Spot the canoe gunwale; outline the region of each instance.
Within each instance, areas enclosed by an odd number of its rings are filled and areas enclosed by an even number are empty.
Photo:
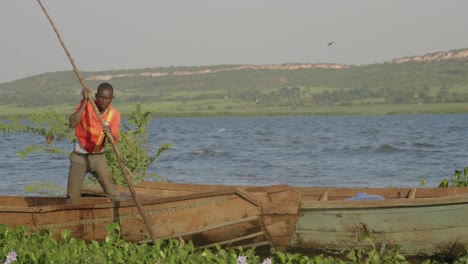
[[[114,201],[110,198],[105,196],[99,197],[82,197],[79,203],[75,204],[65,204],[65,198],[63,198],[63,203],[47,205],[35,205],[35,200],[48,199],[51,197],[31,196],[27,197],[19,196],[9,196],[10,200],[12,198],[31,200],[31,206],[6,206],[0,205],[0,212],[13,212],[36,213],[43,213],[56,211],[79,210],[113,208],[135,207],[135,202],[130,198],[126,201]],[[234,188],[226,188],[222,190],[207,192],[188,194],[177,196],[168,197],[146,196],[139,197],[141,205],[149,205],[162,204],[171,202],[175,202],[200,198],[212,197],[230,195],[238,195],[245,199],[243,196],[239,195],[238,191]],[[252,200],[246,199],[248,201],[252,203]],[[92,192],[93,196],[97,193]]]
[[[349,201],[344,200],[338,201],[306,201],[301,203],[301,209],[315,209],[322,208],[327,209],[350,208],[380,208],[403,207],[411,207],[434,206],[441,206],[453,204],[461,204],[468,203],[468,194],[459,194],[457,195],[452,195],[439,197],[425,198],[396,198],[381,200]]]

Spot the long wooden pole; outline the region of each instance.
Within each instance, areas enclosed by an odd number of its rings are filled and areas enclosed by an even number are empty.
[[[151,238],[154,244],[156,238],[153,229],[149,220],[137,196],[134,188],[131,182],[128,170],[124,163],[123,159],[110,132],[106,131],[106,136],[108,141],[111,145],[114,152],[117,158],[122,171],[123,175],[131,193],[133,198],[144,221],[150,234]],[[78,69],[76,66],[74,61],[64,43],[58,31],[43,5],[40,0],[37,0],[47,18],[56,34],[57,37],[66,54],[81,85],[83,90],[84,91],[87,86]],[[85,94],[89,102],[90,102],[99,121],[104,128],[105,124],[95,103],[94,100],[90,99],[89,94]]]

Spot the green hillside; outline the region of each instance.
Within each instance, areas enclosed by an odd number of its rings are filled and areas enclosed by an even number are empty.
[[[402,112],[415,113],[465,112],[464,102],[468,102],[468,59],[453,59],[427,62],[388,63],[346,67],[341,69],[270,67],[251,68],[240,65],[221,65],[205,67],[176,67],[98,72],[81,72],[87,84],[93,89],[104,80],[92,80],[99,76],[113,76],[108,82],[112,83],[116,89],[116,98],[113,103],[119,106],[123,113],[130,110],[132,106],[138,103],[154,108],[160,115],[170,116],[207,115],[326,114],[385,114]],[[79,101],[81,88],[73,71],[43,74],[7,83],[0,84],[0,110],[3,116],[13,114],[27,114],[35,112],[38,108],[51,107],[64,112],[68,112]]]

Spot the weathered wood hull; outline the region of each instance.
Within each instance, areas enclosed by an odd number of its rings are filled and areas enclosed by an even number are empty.
[[[283,193],[295,192],[291,187],[283,186],[257,187],[250,190],[233,186],[206,186],[148,183],[135,188],[143,208],[158,239],[180,238],[192,241],[196,246],[208,247],[214,244],[236,246],[241,245],[245,247],[271,245],[271,229],[284,228],[283,221],[279,224],[274,215],[279,212],[286,213],[292,209],[288,206],[285,212],[280,209],[285,207],[263,206],[264,202],[272,203],[281,198]],[[3,196],[0,202],[0,224],[15,225],[23,225],[32,230],[47,228],[57,234],[66,229],[71,230],[73,237],[86,240],[103,240],[107,234],[105,226],[116,222],[120,223],[122,239],[134,242],[148,240],[148,229],[143,220],[138,209],[131,197],[126,202],[116,202],[104,197],[83,197],[79,204],[66,204],[64,198],[50,197],[35,197]],[[288,232],[277,239],[290,240],[295,222],[288,227]],[[295,207],[293,214],[297,215],[299,200],[299,195],[294,203]]]
[[[235,186],[213,185],[202,185],[180,184],[161,183],[145,182],[135,188],[139,194],[155,195],[157,193],[165,195],[176,196],[204,192],[210,192],[221,189],[234,189],[237,195],[255,205],[258,210],[258,221],[261,231],[248,230],[246,236],[251,236],[263,234],[261,242],[257,241],[255,243],[247,244],[243,241],[239,241],[239,238],[233,239],[238,243],[233,243],[231,238],[225,237],[223,244],[250,246],[257,246],[266,245],[271,246],[273,241],[275,247],[279,250],[286,250],[292,237],[298,218],[299,208],[302,196],[294,187],[283,185],[259,187],[253,186]],[[223,210],[232,210],[229,206],[215,212],[221,215]],[[200,245],[196,240],[195,244]]]
[[[304,194],[300,210],[300,216],[296,226],[289,246],[290,250],[313,253],[343,254],[353,248],[362,249],[369,251],[373,249],[372,242],[376,245],[376,250],[390,249],[399,244],[402,255],[413,257],[421,257],[438,256],[444,258],[449,258],[461,253],[466,253],[465,247],[468,246],[468,188],[441,188],[401,189],[397,188],[375,189],[353,189],[297,188]],[[385,200],[349,201],[345,199],[363,192],[369,194],[383,196]],[[365,228],[369,231],[371,241],[359,239]]]

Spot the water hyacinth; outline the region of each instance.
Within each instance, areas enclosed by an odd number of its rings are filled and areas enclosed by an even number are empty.
[[[13,262],[16,261],[17,261],[17,253],[15,252],[9,252],[7,256],[6,261],[5,260],[4,264],[8,264]]]
[[[247,257],[245,256],[239,256],[237,259],[237,264],[247,264]]]
[[[237,264],[248,264],[247,259],[247,257],[245,256],[239,256],[237,259]],[[263,260],[262,264],[272,264],[272,262],[270,258],[268,257]]]

